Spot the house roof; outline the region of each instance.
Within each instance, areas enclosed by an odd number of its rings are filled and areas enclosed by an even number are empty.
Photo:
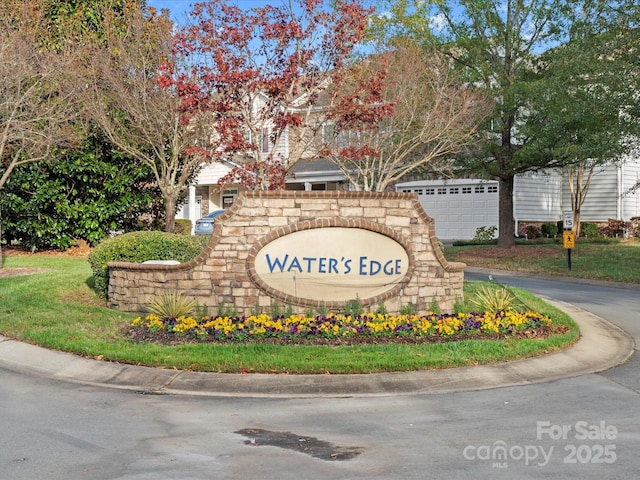
[[[397,188],[404,188],[440,186],[450,186],[473,185],[485,184],[489,185],[497,185],[499,182],[492,180],[467,178],[465,179],[451,179],[429,180],[421,180],[398,183],[394,186]]]
[[[334,162],[326,158],[317,158],[309,160],[300,160],[294,164],[290,171],[295,176],[287,179],[287,183],[300,183],[306,181],[344,181],[346,178],[344,174]]]

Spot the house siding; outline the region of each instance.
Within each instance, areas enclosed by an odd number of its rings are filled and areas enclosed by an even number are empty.
[[[415,181],[396,184],[396,191],[416,194],[426,213],[434,218],[437,237],[445,239],[472,239],[476,229],[482,226],[498,226],[498,214],[497,191],[490,195],[487,189],[481,195],[476,194],[475,186],[497,186],[497,182],[468,179]],[[640,191],[628,192],[640,178],[640,161],[633,158],[626,160],[622,166],[612,165],[599,168],[595,173],[581,213],[581,221],[594,222],[605,222],[609,219],[621,219],[628,221],[634,217],[640,216]],[[567,177],[556,171],[544,171],[516,176],[514,187],[514,220],[519,223],[552,223],[562,220],[562,212],[571,210],[570,192]],[[463,195],[462,186],[473,186],[473,195]],[[451,187],[458,187],[458,194],[452,195]],[[443,191],[443,195],[438,195],[439,189]]]
[[[624,164],[622,167],[622,213],[622,219],[628,222],[631,218],[640,216],[640,190],[630,191],[640,180],[640,162],[630,162]]]
[[[594,174],[584,203],[581,210],[581,216],[580,220],[583,222],[603,222],[610,218],[618,218],[618,212],[619,189],[618,182],[618,168],[615,164],[609,166],[597,168]],[[563,184],[562,205],[563,210],[571,211],[571,201],[569,185],[565,175]]]
[[[561,201],[562,193],[562,176],[556,172],[552,171],[529,173],[522,175],[516,176],[514,188],[514,216],[519,221],[550,222],[556,222],[562,218],[562,205]]]
[[[199,186],[209,185],[213,185],[217,184],[218,180],[223,177],[230,172],[231,168],[227,165],[219,162],[213,162],[204,165],[198,175],[195,184]]]

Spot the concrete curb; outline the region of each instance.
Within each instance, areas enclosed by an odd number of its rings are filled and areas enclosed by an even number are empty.
[[[89,359],[66,353],[53,351],[0,336],[0,367],[12,370],[80,384],[137,391],[148,394],[179,394],[209,396],[266,397],[326,397],[349,396],[382,396],[406,394],[437,394],[480,390],[546,382],[604,371],[627,361],[634,354],[635,341],[621,329],[603,319],[569,304],[547,300],[573,318],[580,327],[581,337],[574,345],[560,352],[533,358],[499,364],[438,370],[372,374],[334,375],[230,374],[194,372],[143,367]]]

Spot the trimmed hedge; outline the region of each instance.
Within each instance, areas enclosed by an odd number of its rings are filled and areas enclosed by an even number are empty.
[[[554,238],[557,236],[558,232],[558,228],[557,224],[551,223],[546,223],[542,224],[541,229],[543,235],[549,238]]]
[[[108,263],[117,261],[140,263],[150,260],[175,260],[182,263],[190,260],[198,255],[209,240],[209,236],[193,236],[179,235],[157,231],[140,231],[123,234],[112,238],[106,239],[96,246],[90,254],[88,259],[93,273],[95,290],[101,297],[106,298],[108,293]]]
[[[581,232],[582,236],[587,237],[585,238],[593,239],[599,236],[599,230],[597,224],[588,222],[585,222],[581,224]]]

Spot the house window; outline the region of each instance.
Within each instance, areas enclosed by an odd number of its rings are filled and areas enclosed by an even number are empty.
[[[439,194],[437,195],[442,195],[446,194],[447,190],[446,188],[438,188],[437,193]]]
[[[425,191],[425,195],[434,195],[435,193],[435,189],[433,188],[426,188]]]
[[[321,131],[322,142],[331,146],[339,148],[346,148],[352,146],[358,146],[362,144],[362,134],[356,130],[337,130],[335,124],[329,123],[323,124]]]
[[[498,191],[498,187],[496,186],[489,186],[487,189],[488,193],[497,193]]]
[[[321,133],[322,131],[322,142],[328,144],[332,144],[335,138],[335,129],[333,124],[326,124],[326,123],[322,125]]]
[[[419,195],[422,195],[423,194],[423,190],[421,189],[415,189],[414,192],[415,193]]]
[[[261,150],[264,154],[269,152],[269,129],[265,127],[265,128],[262,129],[261,138]]]
[[[485,189],[484,190],[484,186],[476,186],[474,191],[476,192],[474,193],[484,193]]]
[[[471,194],[472,192],[472,191],[471,187],[462,187],[462,193],[465,194]]]
[[[452,187],[451,189],[450,187],[449,193],[452,194],[458,194],[459,192],[459,188],[457,187]]]

